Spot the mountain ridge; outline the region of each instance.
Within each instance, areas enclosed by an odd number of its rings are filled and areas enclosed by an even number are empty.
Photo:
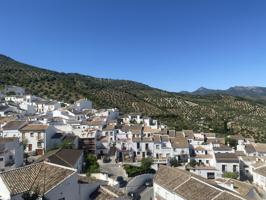
[[[170,127],[178,130],[187,129],[192,129],[196,131],[207,131],[216,132],[222,134],[233,134],[240,133],[246,136],[252,136],[258,141],[266,141],[266,107],[264,104],[240,97],[236,97],[225,94],[194,95],[169,92],[148,86],[144,84],[132,81],[97,78],[82,74],[58,72],[41,68],[18,62],[8,57],[0,56],[0,85],[15,85],[23,87],[31,94],[71,103],[80,98],[87,98],[92,100],[96,108],[118,107],[123,113],[136,112],[157,118]]]
[[[219,94],[224,94],[246,98],[259,101],[257,100],[265,101],[266,103],[266,87],[258,86],[234,86],[233,87],[229,87],[229,88],[224,90],[218,89],[210,89],[203,87],[201,87],[196,90],[192,92],[181,92],[185,94],[200,95]]]

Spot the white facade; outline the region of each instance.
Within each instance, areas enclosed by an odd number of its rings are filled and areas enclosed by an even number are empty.
[[[54,135],[56,131],[54,127],[53,126],[49,126],[43,131],[23,131],[22,135],[22,140],[25,140],[27,144],[26,147],[25,152],[29,153],[33,153],[41,154],[41,155],[46,151],[54,147],[53,144],[51,137]],[[38,152],[39,150],[39,153]]]
[[[192,170],[189,171],[192,173],[200,176],[206,179],[212,179],[221,178],[221,176],[218,171],[214,168],[213,169],[209,168],[196,168]]]
[[[5,96],[5,101],[7,102],[11,101],[15,103],[19,104],[23,102],[24,102],[24,96]]]
[[[217,173],[217,177],[215,178],[222,177],[223,177],[223,174],[227,172],[233,172],[239,174],[240,170],[240,167],[239,162],[216,162],[216,165],[215,165],[218,172]]]
[[[132,142],[132,149],[135,153],[136,159],[138,160],[142,160],[140,159],[145,158],[153,155],[153,151],[154,145],[152,141],[135,141],[137,142]]]
[[[23,149],[23,145],[20,143],[18,138],[8,138],[4,139],[0,139],[0,145],[2,149],[2,151],[0,151],[0,170],[8,170],[14,168],[16,168],[22,166],[23,162],[23,158],[24,154]]]
[[[109,120],[113,120],[118,118],[119,114],[119,110],[115,108],[113,109],[106,109],[100,110],[97,112],[95,114],[96,117],[106,117],[108,121]]]
[[[19,141],[22,141],[22,135],[20,131],[20,127],[21,128],[27,124],[28,122],[25,121],[24,123],[22,122],[20,126],[19,126],[15,129],[16,128],[12,129],[7,129],[3,128],[2,134],[2,136],[0,132],[0,136],[5,137],[17,137],[21,140]]]
[[[45,196],[46,197],[49,199],[60,200],[58,199],[71,200],[76,200],[80,199],[80,194],[79,190],[78,177],[77,173],[76,173],[68,177],[62,182],[58,185],[46,193]]]
[[[53,111],[60,108],[61,106],[59,102],[43,101],[36,101],[38,102],[34,102],[33,105],[34,105],[37,112],[40,113],[45,113]]]
[[[265,192],[266,190],[266,176],[263,175],[257,172],[255,171],[257,170],[253,171],[253,183],[257,185],[263,189]],[[266,171],[266,167],[265,166],[261,168],[265,169],[263,170]]]
[[[21,102],[19,106],[22,110],[26,111],[27,114],[35,114],[36,112],[36,110],[34,106],[33,105],[26,102],[22,102],[22,104]]]
[[[154,200],[159,200],[163,199],[168,200],[187,200],[183,198],[175,193],[173,193],[170,191],[164,188],[156,183],[155,182],[153,187],[154,189]]]
[[[74,108],[79,111],[81,111],[85,109],[92,109],[92,102],[90,100],[84,99],[80,99],[80,100],[75,102],[74,104]]]

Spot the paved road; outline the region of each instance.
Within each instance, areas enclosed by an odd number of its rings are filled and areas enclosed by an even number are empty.
[[[148,187],[140,194],[141,196],[141,200],[153,200],[153,187]]]
[[[126,181],[127,179],[127,177],[125,171],[122,166],[122,164],[116,163],[115,164],[113,157],[111,161],[112,162],[106,163],[104,163],[100,160],[98,160],[98,164],[99,162],[101,172],[107,173],[112,175],[113,176],[123,176]]]

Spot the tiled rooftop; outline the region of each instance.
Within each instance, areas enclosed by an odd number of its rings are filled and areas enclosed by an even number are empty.
[[[48,125],[40,124],[29,124],[27,125],[21,129],[19,130],[24,131],[45,131],[48,127]]]
[[[154,182],[167,190],[180,196],[188,200],[239,200],[244,199],[239,196],[230,192],[227,192],[217,185],[214,181],[208,180],[180,169],[171,167],[164,166],[160,166],[154,178]]]
[[[40,193],[46,192],[50,190],[50,189],[58,184],[67,177],[76,172],[70,169],[65,168],[44,162],[40,163],[34,164],[23,167],[8,171],[0,173],[0,176],[4,182],[7,186],[12,196],[18,194],[28,191],[33,191],[37,189],[40,190]]]

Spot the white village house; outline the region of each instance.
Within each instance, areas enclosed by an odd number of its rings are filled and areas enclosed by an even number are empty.
[[[20,131],[20,129],[27,125],[28,123],[27,121],[13,120],[15,121],[10,121],[5,124],[2,129],[3,129],[2,131],[2,135],[0,136],[5,137],[16,137],[20,138],[20,141],[22,141],[22,135]]]
[[[53,126],[41,124],[29,124],[24,127],[20,129],[20,130],[22,134],[22,142],[23,140],[25,144],[26,142],[26,147],[25,152],[39,155],[43,155],[45,151],[46,151],[54,147],[52,141],[52,136],[56,133],[56,129]]]
[[[78,174],[74,169],[46,162],[39,162],[41,163],[32,164],[27,166],[4,172],[0,173],[0,200],[23,200],[22,197],[23,193],[28,192],[32,192],[39,191],[39,194],[44,196],[49,199],[54,200],[82,200],[84,199],[79,198],[82,196],[79,183],[78,185]],[[88,195],[85,199],[89,199]]]
[[[23,157],[24,155],[23,146],[19,141],[19,139],[14,137],[10,138],[6,137],[7,138],[1,138],[0,136],[0,171],[7,170],[19,167],[23,165]]]

